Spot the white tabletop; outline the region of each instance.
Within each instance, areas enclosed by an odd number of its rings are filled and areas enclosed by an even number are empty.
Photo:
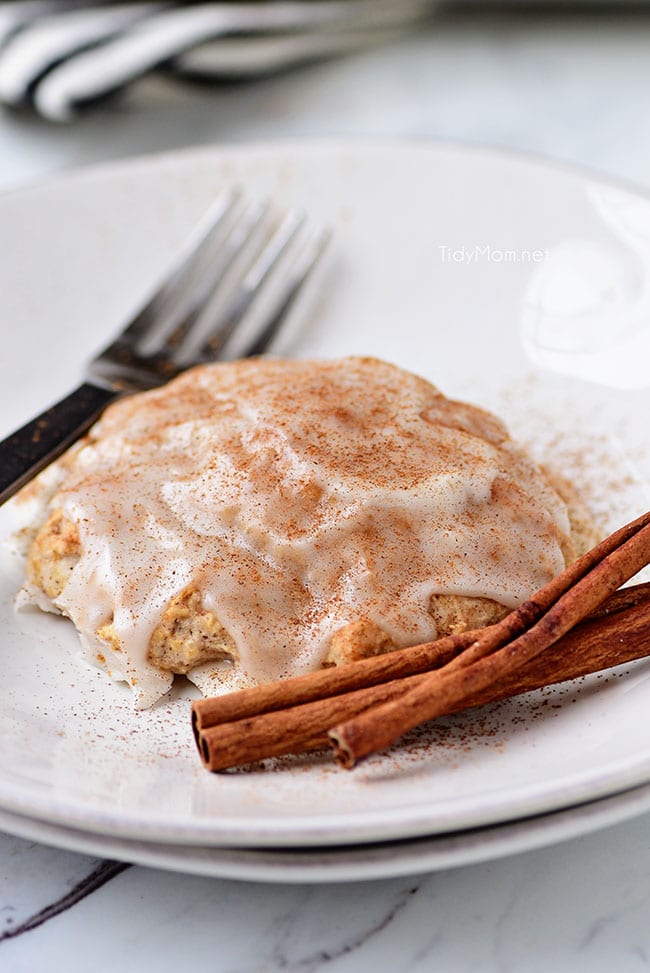
[[[650,816],[562,844],[479,865],[423,876],[342,885],[267,885],[193,877],[106,862],[0,834],[0,968],[4,971],[178,971],[189,963],[214,971],[417,971],[631,971],[650,966]],[[447,18],[389,47],[252,86],[218,90],[178,87],[148,80],[119,103],[68,127],[54,127],[27,117],[0,115],[0,189],[9,189],[79,165],[191,145],[293,136],[391,136],[456,138],[529,150],[587,165],[644,186],[650,182],[650,20],[598,18]]]

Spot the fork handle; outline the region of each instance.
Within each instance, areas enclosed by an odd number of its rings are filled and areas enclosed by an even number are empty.
[[[6,501],[85,432],[108,404],[121,393],[85,383],[74,391],[23,426],[0,443],[0,505]]]

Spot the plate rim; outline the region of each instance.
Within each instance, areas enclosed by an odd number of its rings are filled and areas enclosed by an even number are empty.
[[[122,860],[131,864],[206,877],[262,882],[270,884],[315,882],[323,883],[381,880],[465,867],[551,846],[625,823],[650,812],[650,782],[614,795],[562,809],[468,830],[372,844],[332,848],[259,848],[164,844],[82,831],[24,815],[14,815],[0,809],[0,828],[11,835],[65,850]]]
[[[244,822],[236,817],[184,820],[167,815],[163,821],[152,818],[143,823],[142,815],[123,811],[118,815],[95,806],[87,807],[80,811],[73,803],[45,798],[37,812],[38,802],[0,792],[0,810],[92,833],[99,826],[103,834],[111,837],[192,845],[199,839],[207,846],[259,848],[340,845],[413,839],[515,822],[528,817],[567,810],[594,801],[606,799],[650,783],[650,758],[646,758],[639,768],[630,767],[622,778],[616,771],[616,786],[608,786],[609,777],[603,775],[599,788],[594,788],[586,772],[580,781],[565,789],[561,798],[550,804],[542,786],[532,795],[527,791],[510,803],[504,813],[496,813],[501,806],[495,794],[488,807],[496,806],[488,814],[484,803],[479,810],[459,815],[452,806],[433,825],[429,818],[430,810],[417,808],[408,816],[404,807],[383,809],[378,814],[380,821],[368,820],[368,810],[319,816],[307,815],[282,819],[248,816]]]
[[[39,175],[19,185],[5,187],[0,190],[0,204],[5,199],[42,191],[84,178],[101,178],[121,171],[157,163],[174,163],[193,156],[223,155],[238,154],[243,151],[256,153],[287,152],[411,152],[459,151],[467,155],[482,155],[497,159],[503,158],[529,166],[549,170],[582,179],[591,178],[601,184],[620,189],[650,201],[650,187],[637,183],[634,179],[609,173],[587,163],[557,157],[541,151],[460,137],[403,135],[397,136],[364,134],[355,136],[322,136],[296,135],[284,138],[251,138],[219,144],[196,143],[188,146],[140,153],[81,164]]]

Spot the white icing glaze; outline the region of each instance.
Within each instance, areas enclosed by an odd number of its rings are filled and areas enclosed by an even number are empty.
[[[560,546],[570,531],[565,506],[540,472],[510,440],[500,422],[480,409],[447,400],[426,381],[375,359],[351,358],[327,362],[260,360],[204,366],[186,373],[165,387],[114,404],[92,431],[91,442],[77,451],[51,507],[60,507],[79,527],[83,555],[56,604],[76,625],[91,657],[101,650],[110,673],[134,684],[140,705],[149,705],[168,688],[172,678],[146,661],[149,638],[169,600],[191,583],[202,592],[204,606],[214,612],[236,642],[245,679],[260,682],[318,668],[334,631],[361,616],[376,621],[401,645],[436,636],[428,605],[433,592],[483,596],[514,607],[565,566]],[[124,649],[114,653],[94,635],[98,626],[111,620]]]

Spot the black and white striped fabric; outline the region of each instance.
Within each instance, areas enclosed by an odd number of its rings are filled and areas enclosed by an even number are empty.
[[[6,106],[29,109],[54,122],[66,122],[149,73],[158,69],[206,82],[258,77],[311,60],[341,54],[384,40],[413,23],[430,15],[437,0],[272,0],[252,2],[176,3],[153,0],[142,2],[83,2],[72,0],[15,0],[0,4],[0,102]]]

